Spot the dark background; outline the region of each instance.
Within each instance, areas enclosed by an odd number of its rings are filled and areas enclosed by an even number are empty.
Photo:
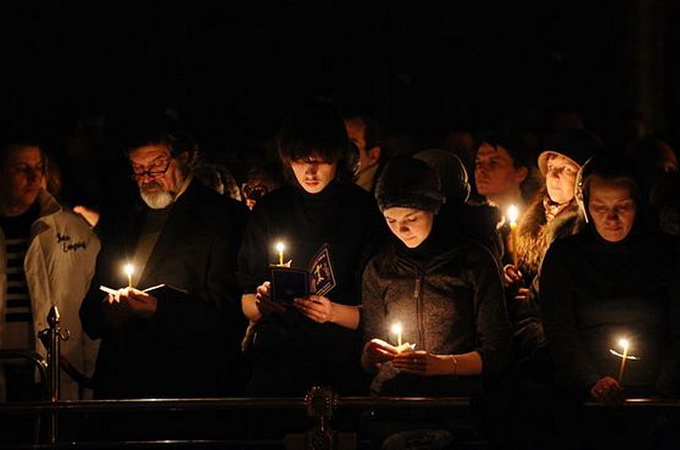
[[[65,142],[80,116],[99,113],[120,115],[150,105],[175,108],[206,146],[229,153],[256,145],[273,133],[289,107],[315,94],[331,97],[342,110],[372,113],[391,130],[410,130],[433,136],[444,127],[460,127],[478,131],[507,125],[535,131],[546,130],[557,111],[578,111],[588,127],[613,140],[622,119],[637,111],[655,131],[672,142],[677,141],[678,93],[674,82],[678,75],[673,63],[678,58],[678,7],[669,0],[576,0],[535,3],[449,2],[420,5],[386,2],[333,3],[288,1],[254,2],[196,1],[170,6],[168,2],[138,2],[132,7],[113,2],[53,2],[41,4],[6,4],[0,7],[0,124],[7,128],[20,121],[42,130],[55,142]]]

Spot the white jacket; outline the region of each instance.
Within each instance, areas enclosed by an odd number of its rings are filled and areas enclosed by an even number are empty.
[[[37,200],[40,210],[39,217],[31,226],[30,242],[24,262],[24,269],[32,305],[33,329],[36,336],[36,351],[46,357],[46,349],[38,340],[37,333],[48,327],[47,318],[51,305],[57,305],[61,317],[60,328],[70,330],[70,339],[61,342],[61,353],[69,359],[74,366],[82,372],[89,375],[94,371],[94,363],[96,359],[96,345],[82,330],[79,315],[80,305],[87,291],[94,272],[96,260],[100,247],[100,241],[82,217],[68,210],[62,208],[50,194],[43,190],[38,196]],[[7,287],[7,248],[5,236],[0,228],[0,327],[5,327],[5,310]],[[78,384],[62,371],[61,378],[61,399],[79,399]],[[3,386],[0,395],[4,395],[5,391]]]

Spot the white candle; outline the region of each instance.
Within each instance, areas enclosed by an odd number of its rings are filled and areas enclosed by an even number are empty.
[[[519,213],[518,209],[515,205],[511,205],[507,211],[507,217],[511,231],[512,251],[513,264],[516,268],[518,264],[517,243],[517,221]]]
[[[124,266],[124,271],[128,278],[128,287],[131,288],[132,286],[132,275],[134,272],[134,266],[129,263]]]
[[[619,345],[621,346],[623,350],[622,354],[622,358],[619,375],[618,380],[620,385],[622,382],[622,380],[624,372],[626,361],[628,358],[629,341],[626,339],[620,339],[619,341]]]
[[[276,245],[276,249],[278,253],[279,257],[279,265],[282,266],[284,265],[284,255],[283,253],[285,249],[285,244],[284,246],[283,242],[278,242]]]
[[[392,332],[397,335],[397,343],[398,347],[401,347],[402,343],[402,331],[403,331],[401,323],[397,322],[392,325]]]

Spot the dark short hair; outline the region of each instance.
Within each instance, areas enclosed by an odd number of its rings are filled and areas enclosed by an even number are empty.
[[[520,136],[514,133],[502,132],[490,132],[482,136],[483,137],[479,140],[480,145],[486,143],[497,150],[501,147],[506,150],[511,157],[515,168],[527,167],[528,169],[531,165],[531,158],[527,142]]]
[[[47,163],[48,159],[47,155],[43,149],[43,145],[40,139],[34,136],[28,135],[22,135],[20,136],[4,136],[0,137],[0,167],[4,167],[5,161],[8,154],[13,150],[25,147],[38,147],[44,163]]]
[[[369,150],[377,146],[383,146],[384,132],[383,127],[372,117],[368,115],[362,115],[358,114],[356,115],[349,115],[345,117],[345,120],[355,120],[361,122],[364,126],[364,137],[366,144],[366,149]]]
[[[187,129],[169,116],[162,114],[150,114],[131,119],[122,132],[122,145],[126,155],[138,148],[150,145],[162,145],[167,147],[170,151],[173,158],[177,157],[186,151],[193,157],[197,152],[198,148],[196,143]]]
[[[318,157],[325,161],[337,163],[337,171],[336,180],[343,182],[352,181],[355,176],[358,157],[356,148],[350,143],[342,117],[336,109],[327,100],[314,100],[314,101],[300,105],[289,112],[282,123],[277,138],[278,149],[279,155],[284,165],[288,166],[290,161],[297,161]]]

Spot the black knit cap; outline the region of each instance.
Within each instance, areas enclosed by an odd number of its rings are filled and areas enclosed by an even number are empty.
[[[602,141],[598,136],[591,132],[583,129],[574,129],[561,133],[555,134],[549,137],[543,146],[544,151],[538,156],[538,166],[543,176],[547,175],[547,165],[548,157],[552,154],[562,155],[570,159],[580,167],[591,157],[603,150],[604,146]]]
[[[375,196],[381,211],[393,207],[405,207],[437,213],[445,200],[441,192],[439,178],[434,170],[425,162],[411,158],[404,157],[395,159],[387,163],[376,185]]]
[[[414,153],[413,158],[423,161],[429,165],[439,176],[441,191],[444,196],[447,204],[460,205],[464,203],[468,200],[471,189],[467,172],[462,162],[459,157],[451,152],[438,149],[428,149]]]

